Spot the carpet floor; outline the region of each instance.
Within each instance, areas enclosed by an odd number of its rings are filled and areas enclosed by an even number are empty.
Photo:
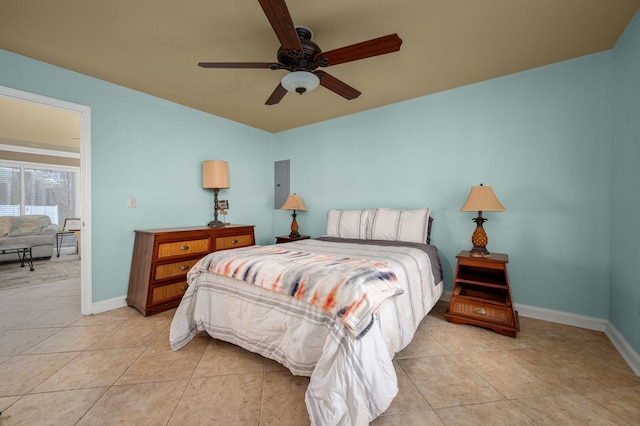
[[[34,271],[30,271],[27,262],[24,267],[20,267],[20,262],[0,264],[0,291],[4,290],[36,285],[80,277],[81,260],[76,256],[64,256],[59,258],[53,257],[47,260],[33,260]]]

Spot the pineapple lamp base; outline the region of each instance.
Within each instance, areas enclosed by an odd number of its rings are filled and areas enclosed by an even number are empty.
[[[476,229],[475,229],[471,239],[473,247],[470,251],[470,255],[473,257],[490,257],[490,254],[486,248],[486,246],[488,243],[488,238],[483,228],[483,223],[488,219],[483,218],[481,212],[479,212],[479,217],[472,219],[477,225]]]

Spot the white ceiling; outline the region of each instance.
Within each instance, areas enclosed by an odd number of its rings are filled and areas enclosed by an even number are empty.
[[[263,105],[286,71],[261,69],[204,69],[197,66],[197,62],[275,62],[279,43],[257,0],[212,1],[130,0],[89,1],[83,0],[22,0],[0,2],[0,48],[104,80],[271,132],[276,132],[366,110],[560,61],[610,49],[640,6],[640,0],[332,0],[316,1],[288,0],[287,4],[294,23],[310,27],[315,33],[314,41],[325,51],[396,32],[404,41],[399,52],[338,65],[325,70],[363,93],[351,102],[321,87],[303,95],[287,94],[278,105]]]

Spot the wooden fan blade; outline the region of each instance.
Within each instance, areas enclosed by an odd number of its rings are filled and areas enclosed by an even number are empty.
[[[258,0],[263,10],[282,46],[286,50],[292,50],[302,52],[303,49],[296,30],[286,4],[284,0]]]
[[[328,66],[331,66],[343,63],[362,59],[394,52],[400,50],[402,40],[396,33],[389,35],[373,39],[348,46],[318,54],[314,60],[322,56],[328,59]]]
[[[320,78],[320,85],[349,100],[356,98],[362,93],[338,79],[332,76],[324,71],[319,71],[314,73]]]
[[[278,85],[274,91],[265,103],[265,105],[274,105],[279,103],[285,95],[286,95],[287,91],[281,84],[278,84]]]
[[[230,62],[201,62],[197,65],[204,68],[245,68],[274,69],[273,67],[279,65],[272,63],[264,62],[266,63],[258,62],[236,62],[238,63]]]

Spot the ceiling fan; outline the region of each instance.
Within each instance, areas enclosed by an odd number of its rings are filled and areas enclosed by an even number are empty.
[[[197,65],[204,68],[262,68],[274,70],[286,70],[290,72],[282,80],[267,100],[266,105],[278,104],[288,91],[294,91],[300,94],[313,90],[320,85],[348,100],[357,98],[361,92],[322,70],[318,70],[319,67],[325,67],[399,51],[402,41],[396,33],[324,52],[312,41],[313,33],[309,28],[294,25],[284,0],[258,0],[264,12],[281,44],[277,52],[277,62],[201,62]]]

